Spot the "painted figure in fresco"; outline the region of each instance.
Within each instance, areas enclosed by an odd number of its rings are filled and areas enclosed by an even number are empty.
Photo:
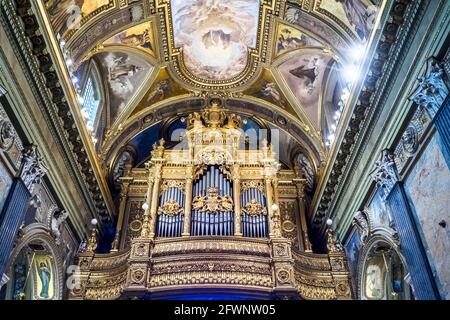
[[[301,47],[307,46],[307,42],[304,36],[302,34],[300,38],[292,36],[292,32],[288,29],[286,28],[282,30],[281,31],[278,41],[278,46],[277,51],[279,52],[284,50],[288,50],[295,49]]]
[[[315,58],[311,61],[305,60],[305,64],[303,64],[296,68],[288,71],[293,75],[304,81],[302,85],[306,88],[309,95],[313,94],[315,87],[315,83],[319,73],[317,65],[318,60],[319,59]]]
[[[383,294],[382,289],[380,286],[380,282],[381,272],[380,268],[376,265],[372,265],[368,267],[366,275],[366,293],[369,298],[374,299],[381,299]]]
[[[142,68],[128,62],[128,58],[125,61],[123,57],[116,57],[118,58],[114,58],[113,63],[109,70],[109,79],[110,81],[119,79],[122,77],[129,77],[133,76],[137,72],[142,70]]]
[[[132,34],[127,36],[123,36],[120,40],[121,43],[125,45],[134,46],[138,46],[152,50],[153,50],[152,47],[151,42],[150,33],[149,29],[145,29],[145,31],[141,34]]]
[[[165,94],[170,88],[170,81],[167,79],[160,81],[156,86],[152,92],[150,92],[148,98],[147,97],[147,102],[160,101],[164,99],[165,95]]]
[[[355,27],[356,32],[361,39],[366,41],[369,36],[371,29],[370,23],[373,19],[373,17],[376,13],[369,9],[369,7],[361,0],[334,0],[343,5],[347,18],[351,25]]]
[[[265,97],[270,97],[277,102],[281,102],[281,95],[277,88],[276,84],[273,82],[266,82],[266,83],[261,91],[261,94]]]
[[[49,269],[46,264],[47,263],[41,262],[39,266],[38,272],[40,280],[41,280],[42,288],[40,293],[40,297],[46,299],[50,298],[49,297],[49,289],[51,277],[51,273]]]

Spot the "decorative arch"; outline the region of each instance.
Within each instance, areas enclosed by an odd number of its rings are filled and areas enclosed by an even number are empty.
[[[404,268],[402,280],[404,284],[410,285],[408,268],[405,259],[399,249],[399,244],[396,238],[396,233],[385,229],[378,229],[369,238],[362,247],[358,256],[358,260],[356,276],[357,292],[357,299],[362,300],[368,300],[364,293],[367,276],[366,271],[368,267],[368,262],[374,252],[378,248],[388,248],[398,257],[402,267]],[[405,297],[403,298],[409,299],[410,296],[408,292],[409,288],[404,287]],[[385,271],[388,275],[388,270]]]
[[[52,300],[62,300],[64,296],[64,286],[65,272],[63,268],[64,264],[61,252],[54,239],[49,233],[48,228],[46,228],[40,224],[34,224],[28,226],[23,229],[23,234],[10,257],[10,265],[8,266],[6,274],[12,275],[15,263],[19,256],[26,247],[34,242],[42,243],[49,252],[54,262],[53,268],[54,276],[54,296]],[[13,280],[13,276],[9,278]]]
[[[175,100],[165,101],[154,105],[150,108],[147,108],[136,114],[123,123],[122,128],[113,138],[105,144],[102,153],[102,158],[106,161],[108,168],[111,168],[112,162],[124,141],[128,141],[146,129],[168,118],[179,115],[179,110],[182,105],[183,114],[197,111],[203,107],[206,101],[202,98],[190,98],[182,96]],[[306,150],[313,162],[316,169],[324,160],[325,154],[321,146],[300,123],[289,114],[278,108],[271,107],[267,102],[258,104],[245,98],[235,98],[226,100],[226,108],[233,112],[250,116],[256,116],[269,124],[279,128],[284,131],[302,146]]]

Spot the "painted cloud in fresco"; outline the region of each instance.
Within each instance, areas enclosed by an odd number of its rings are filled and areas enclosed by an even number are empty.
[[[322,85],[326,71],[329,69],[329,64],[332,58],[331,57],[321,53],[303,53],[292,58],[283,63],[279,66],[279,70],[284,79],[306,113],[309,118],[316,127],[320,128],[319,116],[320,112],[319,103]]]
[[[110,3],[110,0],[47,0],[45,2],[55,33],[63,34],[70,29],[78,28],[82,18],[92,13],[96,10]]]
[[[154,47],[153,34],[152,27],[150,22],[145,22],[121,32],[118,34],[105,41],[104,44],[111,45],[118,44],[142,48],[154,55]]]
[[[102,74],[103,74],[107,83],[108,83],[110,107],[110,114],[111,124],[115,120],[117,116],[125,107],[136,93],[143,83],[146,76],[150,73],[152,69],[151,65],[146,62],[140,57],[120,52],[109,52],[99,54],[97,57],[103,70]]]
[[[248,48],[256,45],[259,8],[259,0],[171,0],[175,46],[183,49],[185,65],[191,73],[200,78],[212,80],[223,80],[232,78],[244,70],[247,60]]]

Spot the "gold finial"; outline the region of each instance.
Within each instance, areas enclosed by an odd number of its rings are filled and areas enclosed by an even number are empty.
[[[97,248],[97,228],[96,226],[98,222],[95,218],[91,220],[92,227],[91,234],[89,239],[87,248],[87,252],[92,252],[93,254]]]

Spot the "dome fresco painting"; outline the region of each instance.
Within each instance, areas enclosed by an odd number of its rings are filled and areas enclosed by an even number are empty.
[[[450,171],[449,34],[449,1],[411,0],[98,0],[0,1],[0,300],[445,300],[450,298],[449,237]],[[186,304],[171,311],[173,315],[212,315],[211,309],[192,309]]]

